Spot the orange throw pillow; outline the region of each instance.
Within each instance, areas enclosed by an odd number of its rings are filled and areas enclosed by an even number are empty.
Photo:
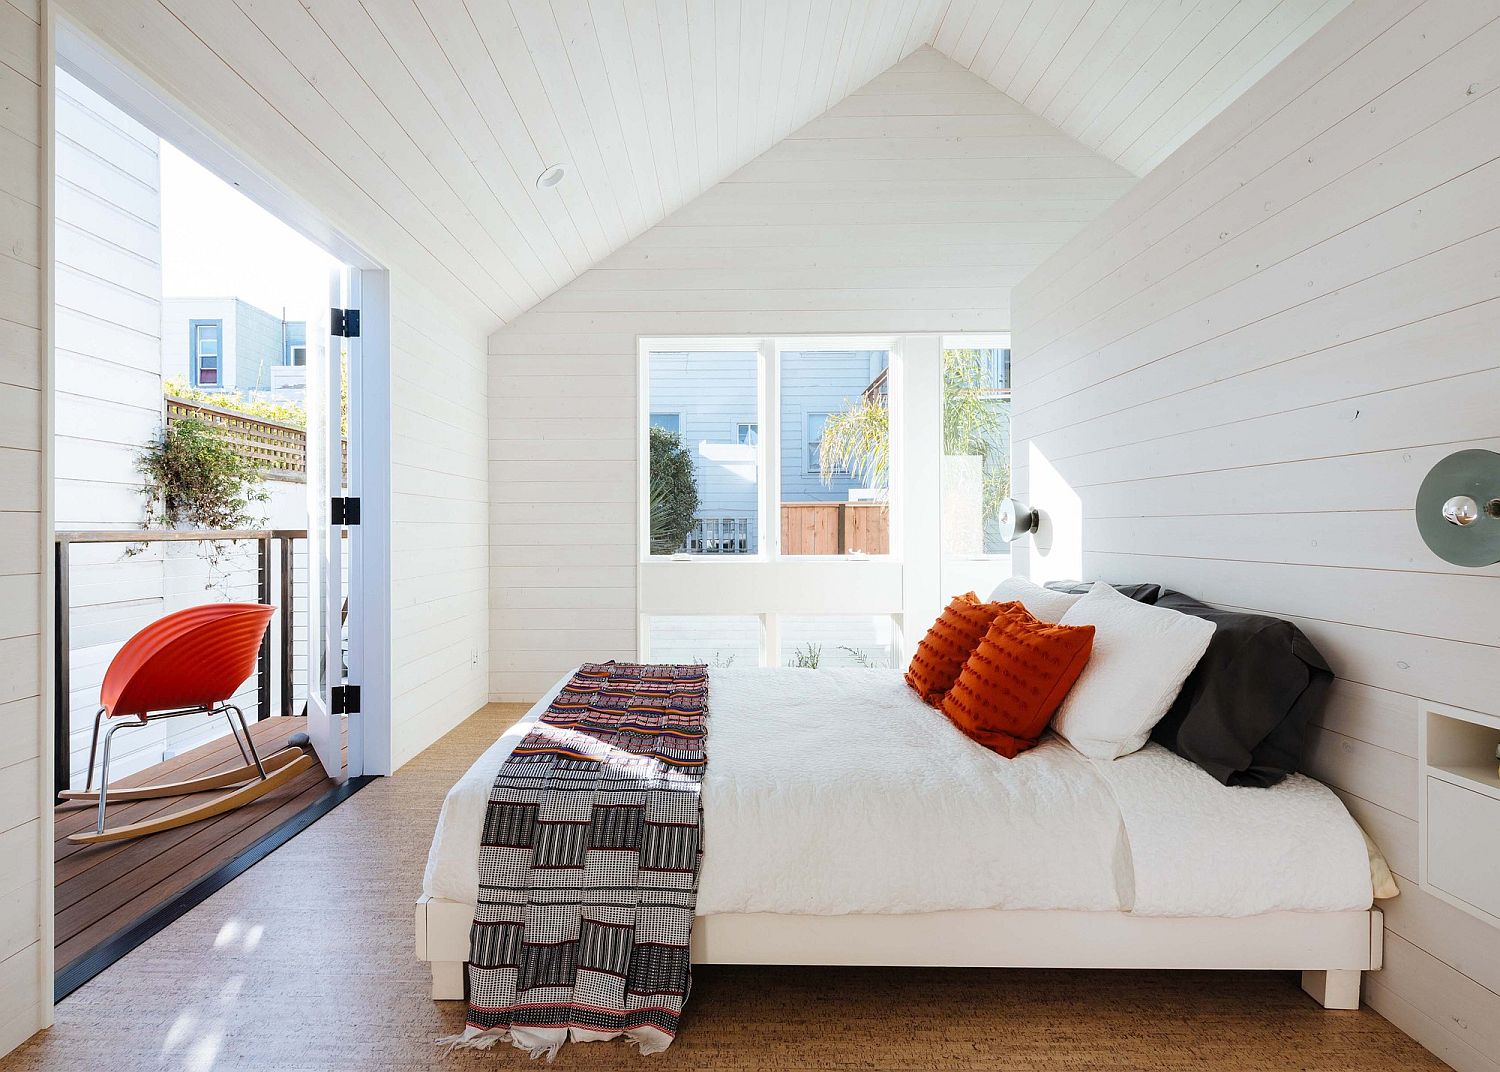
[[[906,682],[929,704],[937,706],[957,679],[962,668],[986,634],[997,615],[1012,607],[1019,608],[1020,603],[981,603],[975,593],[970,592],[953,599],[918,645],[905,677]]]
[[[1010,759],[1035,745],[1051,718],[1086,665],[1091,653],[1095,630],[1092,625],[1074,626],[1041,623],[1030,615],[1005,614],[997,617],[962,669],[951,690],[943,698],[940,709],[961,730],[976,741]]]

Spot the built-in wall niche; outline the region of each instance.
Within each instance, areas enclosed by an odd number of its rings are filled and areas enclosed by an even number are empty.
[[[1496,750],[1500,748],[1500,717],[1423,701],[1419,706],[1419,820],[1421,885],[1433,895],[1500,927],[1500,773]]]

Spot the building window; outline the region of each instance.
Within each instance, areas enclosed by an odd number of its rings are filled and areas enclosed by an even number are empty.
[[[805,419],[805,472],[810,475],[820,474],[821,470],[821,447],[824,427],[830,414],[824,413],[808,413]]]
[[[741,445],[753,446],[758,444],[758,422],[742,422],[737,425],[737,442]]]
[[[681,426],[682,422],[680,413],[672,412],[652,412],[649,419],[650,427],[664,430],[673,434],[681,435],[682,431]]]
[[[202,321],[190,321],[190,364],[193,384],[198,387],[217,388],[223,385],[222,320]]]
[[[307,363],[307,347],[303,344],[289,344],[287,350],[287,358],[285,363],[290,366],[304,367]]]

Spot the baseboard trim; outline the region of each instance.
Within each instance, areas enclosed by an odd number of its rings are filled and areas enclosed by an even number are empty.
[[[54,979],[54,1002],[59,1002],[283,845],[375,779],[371,776],[360,776],[348,779],[322,796],[172,899],[140,917],[99,946],[59,970]]]

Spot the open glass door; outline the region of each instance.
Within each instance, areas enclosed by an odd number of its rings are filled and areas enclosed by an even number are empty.
[[[343,440],[342,424],[344,346],[348,329],[343,314],[347,289],[346,271],[337,268],[330,274],[330,311],[318,335],[323,345],[309,347],[307,385],[308,595],[307,663],[309,670],[308,733],[318,757],[331,778],[345,778],[343,714],[347,709],[346,660],[343,641],[346,603],[343,579],[343,525],[349,520],[345,514]]]

